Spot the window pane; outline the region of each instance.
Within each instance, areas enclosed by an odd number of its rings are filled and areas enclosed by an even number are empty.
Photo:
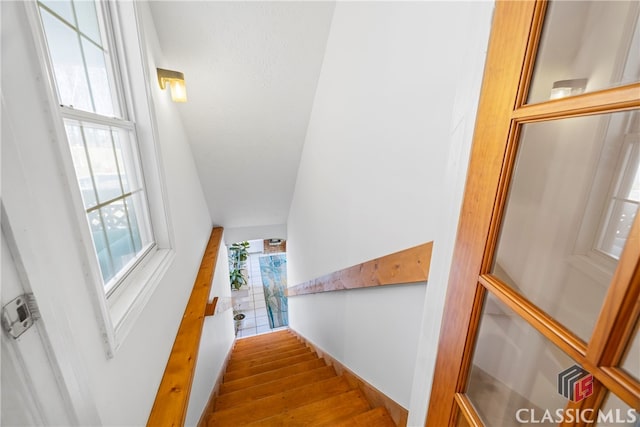
[[[640,414],[628,405],[614,394],[610,392],[607,397],[598,414],[598,418],[595,425],[599,427],[639,426],[640,422]]]
[[[84,123],[83,131],[88,152],[94,176],[94,179],[100,203],[106,202],[122,195],[118,170],[110,131],[106,128],[94,127],[88,126]]]
[[[105,63],[105,54],[101,49],[85,39],[82,41],[89,80],[96,113],[112,117],[115,116],[114,109],[112,91],[110,86],[108,72]]]
[[[590,92],[633,82],[640,80],[640,27],[638,23],[639,3],[635,1],[586,1],[551,1],[548,7],[528,98],[528,103],[536,103],[549,100],[552,95],[559,97],[578,94],[582,91]]]
[[[106,229],[107,239],[115,271],[118,272],[122,270],[125,265],[135,257],[136,252],[134,247],[124,203],[123,199],[108,205],[100,209],[103,221]]]
[[[137,151],[133,142],[133,136],[131,132],[123,129],[112,129],[112,135],[114,143],[117,162],[122,182],[123,188],[126,193],[143,189],[142,180],[139,175],[140,173],[139,159],[137,155]]]
[[[68,22],[69,24],[74,25],[75,21],[71,4],[71,1],[67,0],[41,0],[40,3],[43,4]]]
[[[65,127],[70,146],[72,156],[75,170],[82,196],[85,209],[91,208],[97,204],[96,195],[90,170],[86,151],[84,145],[81,129],[78,122],[69,121],[65,121]]]
[[[639,333],[640,325],[640,318],[636,323],[635,329],[632,340],[627,349],[625,355],[622,360],[620,367],[637,381],[640,381],[640,337]]]
[[[140,248],[137,249],[138,251],[153,242],[148,210],[144,192],[137,192],[126,198],[127,204],[127,208],[129,213],[134,241],[139,241]]]
[[[93,242],[99,263],[102,276],[104,283],[108,282],[115,274],[112,264],[106,239],[105,232],[98,210],[88,213],[88,219],[92,235]]]
[[[74,0],[74,5],[77,17],[79,29],[85,35],[92,39],[97,44],[102,46],[100,30],[98,22],[96,6],[95,1],[85,0]]]
[[[130,227],[132,238],[132,243],[135,253],[139,252],[142,248],[142,241],[139,227],[137,218],[135,205],[132,201],[130,197],[125,199],[125,205],[129,219]]]
[[[93,111],[87,80],[83,63],[78,35],[75,31],[47,12],[41,9],[42,18],[52,63],[54,70],[56,83],[61,104],[87,111]]]
[[[631,218],[636,214],[637,206],[619,202],[613,198],[617,184],[628,169],[622,167],[625,150],[626,136],[640,126],[638,112],[631,111],[620,113],[573,118],[528,124],[523,126],[492,273],[587,342],[592,331],[618,260],[615,256],[606,256],[600,248],[602,240],[610,242],[617,255],[625,243]]]
[[[574,365],[574,361],[493,296],[488,294],[483,311],[466,394],[472,402],[486,426],[514,427],[524,425],[534,419],[540,421],[535,425],[546,426],[556,426],[557,422],[543,419],[545,410],[555,411],[566,406],[569,399],[558,392],[558,375]]]

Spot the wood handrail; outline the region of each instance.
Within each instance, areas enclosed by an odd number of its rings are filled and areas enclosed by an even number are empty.
[[[180,426],[184,425],[204,321],[205,311],[207,305],[222,237],[223,231],[222,227],[215,227],[212,231],[209,241],[205,250],[199,270],[166,366],[148,421],[146,426]]]
[[[433,242],[430,242],[346,268],[295,286],[287,288],[287,297],[309,294],[360,288],[422,282],[427,281],[429,273]]]

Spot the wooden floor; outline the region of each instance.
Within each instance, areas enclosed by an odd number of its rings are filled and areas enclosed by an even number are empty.
[[[237,340],[234,348],[218,395],[215,399],[212,413],[208,415],[207,426],[317,426],[348,427],[365,426],[396,427],[385,407],[372,408],[360,391],[349,383],[343,376],[338,376],[335,371],[287,330],[275,332]]]

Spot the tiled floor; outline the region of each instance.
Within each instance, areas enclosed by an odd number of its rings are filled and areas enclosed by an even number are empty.
[[[267,315],[267,311],[264,296],[260,271],[259,260],[261,253],[250,254],[247,261],[248,277],[248,290],[235,291],[231,293],[234,300],[234,310],[245,315],[244,319],[240,321],[236,321],[236,333],[237,337],[245,337],[271,331]]]

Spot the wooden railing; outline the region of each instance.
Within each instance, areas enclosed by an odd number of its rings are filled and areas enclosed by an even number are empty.
[[[429,273],[433,242],[429,242],[424,244],[365,262],[312,280],[287,289],[287,297],[309,294],[360,288],[412,283],[427,281]]]
[[[158,390],[154,404],[148,420],[147,426],[183,426],[185,421],[189,398],[200,342],[206,310],[218,254],[221,243],[223,231],[222,227],[216,227],[212,231],[188,302]]]

